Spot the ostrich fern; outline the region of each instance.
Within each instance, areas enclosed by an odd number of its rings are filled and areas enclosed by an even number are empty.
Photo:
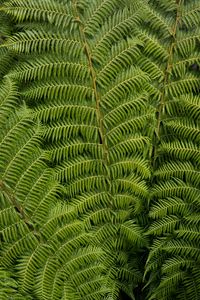
[[[10,60],[13,55],[17,58],[15,65],[6,75],[2,85],[0,114],[2,115],[0,135],[2,142],[1,146],[0,175],[2,240],[1,261],[2,273],[12,285],[10,274],[14,274],[17,292],[25,297],[29,294],[35,300],[119,299],[121,291],[136,300],[140,299],[143,273],[149,300],[200,299],[199,249],[199,108],[199,76],[191,66],[199,63],[200,57],[199,47],[200,1],[171,1],[93,0],[37,1],[13,0],[4,3],[1,9],[3,16],[7,15],[17,24],[16,33],[11,35],[0,49]],[[148,241],[153,241],[147,254]]]

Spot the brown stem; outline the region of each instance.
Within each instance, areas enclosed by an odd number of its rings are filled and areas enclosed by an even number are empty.
[[[88,62],[88,65],[90,72],[94,94],[94,95],[96,102],[96,111],[97,121],[99,128],[100,143],[102,144],[104,156],[104,159],[107,165],[109,161],[108,150],[105,137],[105,131],[103,123],[103,116],[101,112],[100,105],[100,96],[97,90],[96,73],[94,69],[92,61],[92,57],[89,45],[88,45],[86,37],[84,31],[84,27],[82,22],[78,14],[77,5],[75,0],[74,2],[75,18],[79,25],[79,29],[81,38],[83,43],[83,45]]]
[[[172,34],[173,41],[170,46],[168,50],[169,54],[165,71],[164,73],[163,86],[161,93],[161,99],[157,109],[158,118],[157,119],[157,125],[155,131],[156,137],[158,141],[158,142],[153,152],[153,162],[152,164],[154,170],[157,156],[157,148],[158,144],[160,141],[160,130],[162,118],[163,111],[165,106],[165,102],[166,92],[165,88],[166,86],[169,82],[170,74],[172,70],[173,65],[173,61],[174,49],[176,45],[176,39],[177,29],[181,18],[180,7],[182,0],[178,0],[176,1],[177,5],[177,11],[175,23],[172,29],[171,36]]]

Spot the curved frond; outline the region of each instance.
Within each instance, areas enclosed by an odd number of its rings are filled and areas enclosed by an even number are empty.
[[[131,260],[147,243],[139,220],[139,216],[148,193],[146,182],[150,177],[150,169],[147,159],[148,151],[150,147],[150,136],[153,126],[155,109],[148,104],[148,95],[144,89],[150,77],[137,65],[143,43],[133,32],[141,21],[142,1],[116,1],[105,0],[54,2],[46,0],[42,3],[32,0],[29,5],[23,0],[12,0],[5,3],[2,10],[17,22],[20,31],[8,38],[2,49],[7,49],[19,56],[18,63],[7,76],[11,80],[16,80],[20,87],[20,94],[31,110],[31,123],[38,122],[44,125],[42,132],[38,132],[38,145],[45,150],[36,151],[33,145],[37,142],[31,131],[29,139],[24,137],[24,175],[19,175],[19,180],[16,184],[15,193],[25,207],[28,218],[35,230],[41,232],[36,235],[36,243],[33,248],[19,254],[18,275],[23,290],[32,292],[40,300],[75,299],[107,299],[112,295],[114,300],[118,298],[121,289],[133,298],[133,290],[142,279],[141,274],[137,279],[139,264]],[[28,136],[27,124],[23,122],[20,137],[25,129]],[[11,173],[14,163],[5,172],[6,176]],[[35,159],[27,155],[31,148]],[[42,162],[47,162],[55,169],[48,168]],[[67,202],[59,208],[58,201]],[[30,180],[29,190],[26,180]],[[135,245],[130,252],[130,244]],[[123,263],[119,253],[123,253]],[[14,181],[17,175],[10,176]],[[64,211],[56,213],[57,208]],[[17,151],[15,162],[19,156]],[[110,254],[111,248],[114,261]]]

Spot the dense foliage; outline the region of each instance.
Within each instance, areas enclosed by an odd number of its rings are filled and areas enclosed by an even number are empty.
[[[199,84],[200,38],[200,0],[152,0],[146,1],[134,0],[44,0],[12,0],[1,2],[0,19],[0,77],[0,226],[1,230],[0,291],[1,299],[64,300],[102,300],[129,299],[168,300],[175,299],[200,300],[200,174],[200,107]]]

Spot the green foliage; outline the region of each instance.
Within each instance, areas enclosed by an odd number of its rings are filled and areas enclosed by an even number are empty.
[[[23,106],[16,111],[16,88],[11,81],[7,80],[3,85],[1,96],[1,106],[0,111],[1,119],[0,143],[1,147],[0,156],[0,168],[1,172],[0,183],[1,210],[0,214],[1,234],[1,254],[2,280],[2,299],[30,299],[25,296],[29,294],[35,299],[66,299],[70,297],[74,299],[80,299],[84,296],[89,299],[95,299],[108,294],[109,290],[106,286],[106,275],[102,276],[106,269],[100,261],[104,251],[92,244],[92,235],[87,233],[84,229],[84,224],[77,219],[77,211],[61,200],[64,196],[63,189],[56,180],[56,175],[46,164],[50,157],[40,149],[43,130],[39,124],[35,124],[30,110]],[[6,269],[13,269],[12,273],[7,273]]]
[[[193,71],[192,64],[198,64],[200,56],[199,47],[199,28],[200,20],[198,12],[199,6],[199,1],[174,1],[150,1],[147,9],[148,21],[148,27],[143,28],[138,31],[145,45],[143,54],[145,58],[141,58],[140,64],[153,80],[147,88],[152,95],[153,102],[157,107],[157,123],[153,139],[154,143],[152,162],[153,173],[152,180],[150,212],[151,223],[148,230],[149,234],[153,236],[154,241],[151,247],[146,266],[146,272],[149,276],[149,299],[199,299],[200,295],[199,282],[200,275],[198,270],[200,245],[198,236],[199,222],[195,217],[199,212],[199,198],[200,194],[199,185],[199,138],[200,134],[199,127],[200,116],[198,107],[200,102],[200,97],[195,95],[199,92],[199,74]]]
[[[200,121],[199,75],[197,71],[200,60],[199,44],[200,8],[199,0],[151,0],[147,1],[119,0],[90,0],[40,1],[10,0],[1,5],[0,20],[8,17],[18,26],[1,28],[6,40],[0,47],[2,61],[1,76],[5,75],[0,91],[0,182],[1,210],[0,214],[1,236],[1,271],[6,280],[2,285],[3,297],[10,299],[9,293],[24,300],[29,295],[35,300],[119,299],[124,294],[131,299],[138,300],[142,294],[148,300],[200,299],[200,276],[199,213]],[[15,65],[8,71],[13,55],[16,59]]]
[[[7,50],[9,49],[1,48],[1,46],[5,41],[8,36],[10,36],[12,29],[12,27],[11,20],[7,18],[7,15],[1,11],[0,12],[0,80],[1,80],[3,76],[7,73],[10,67],[10,62],[11,64],[13,60],[12,58],[12,54]],[[3,3],[5,1],[0,1],[0,10]]]
[[[12,272],[9,272],[2,269],[0,269],[0,296],[2,300],[12,299],[15,300],[31,300],[31,297],[20,294],[18,290],[18,284],[15,279],[12,278]]]

